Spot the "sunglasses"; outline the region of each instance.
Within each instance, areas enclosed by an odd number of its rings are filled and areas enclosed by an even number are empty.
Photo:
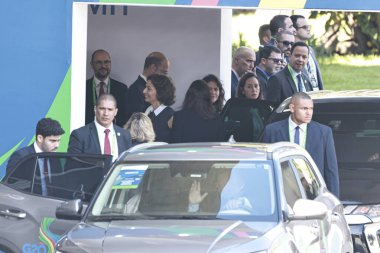
[[[289,46],[293,46],[294,42],[286,41],[278,41],[278,43],[282,43],[283,45],[287,46],[291,45]]]
[[[283,63],[283,59],[279,58],[268,58],[266,59],[271,60],[275,63],[278,64],[282,64]]]

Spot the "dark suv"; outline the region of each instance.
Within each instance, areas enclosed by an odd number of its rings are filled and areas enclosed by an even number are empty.
[[[333,132],[338,162],[340,183],[340,199],[344,203],[346,219],[349,224],[355,246],[354,252],[378,252],[380,248],[380,130],[380,90],[359,90],[357,91],[322,91],[309,93],[314,102],[314,111],[313,120],[321,123],[330,126]],[[250,111],[257,107],[260,114],[256,119],[264,121],[264,125],[289,117],[290,113],[288,107],[290,99],[288,98],[268,116],[267,110],[271,107],[265,103],[252,103],[248,106],[242,106],[242,102],[236,101],[226,107],[223,113],[224,119],[228,127],[227,134],[235,134],[239,141],[257,141],[261,138],[252,139],[252,135],[240,134],[245,132],[260,131],[256,126],[261,125],[253,123],[255,119],[251,118],[242,121],[231,115],[238,105],[246,111]],[[240,132],[240,128],[245,129]]]

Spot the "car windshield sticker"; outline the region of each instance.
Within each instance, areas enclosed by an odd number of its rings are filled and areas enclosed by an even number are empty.
[[[113,185],[112,189],[137,189],[139,185],[144,174],[148,167],[148,165],[129,165],[122,168],[121,169]]]

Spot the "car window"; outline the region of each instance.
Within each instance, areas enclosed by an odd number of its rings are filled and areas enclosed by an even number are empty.
[[[320,112],[315,115],[315,120],[330,126],[333,132],[338,163],[340,184],[340,196],[341,200],[368,203],[378,203],[378,192],[377,188],[380,184],[380,115],[373,113],[362,113],[328,114],[324,112]]]
[[[121,216],[137,219],[144,219],[145,217],[172,218],[190,217],[194,219],[201,217],[229,219],[238,217],[244,220],[254,219],[259,220],[275,219],[275,190],[271,163],[263,162],[226,162],[192,161],[171,161],[169,162],[155,162],[128,163],[118,165],[108,179],[96,201],[88,218],[94,219],[106,216]],[[198,191],[198,198],[193,193]]]
[[[301,192],[299,188],[298,179],[298,175],[295,174],[289,161],[285,161],[281,162],[281,168],[283,184],[285,197],[288,205],[292,208],[297,199],[302,198],[302,196]]]
[[[33,155],[28,157],[17,165],[3,181],[4,184],[16,190],[26,193],[34,194],[42,196],[65,199],[67,200],[79,198],[86,202],[90,200],[98,186],[103,179],[106,172],[109,167],[110,161],[108,157],[96,156],[91,157],[67,155],[63,157],[56,155],[50,156],[41,152],[41,155]]]
[[[303,191],[304,191],[307,198],[311,200],[315,199],[318,195],[319,194],[321,185],[315,173],[312,169],[311,165],[308,161],[303,158],[295,158],[291,161],[296,170],[294,170],[298,173],[298,177],[301,182]]]
[[[272,112],[272,108],[267,101],[258,101],[249,99],[241,98],[233,98],[228,101],[224,107],[222,113],[221,113],[225,128],[226,133],[225,134],[227,139],[233,134],[235,141],[254,142],[258,141],[261,134],[264,128],[264,124],[271,113]]]

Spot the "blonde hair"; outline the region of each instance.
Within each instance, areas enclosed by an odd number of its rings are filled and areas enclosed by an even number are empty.
[[[135,140],[139,142],[153,142],[155,139],[155,134],[152,123],[149,117],[143,113],[141,112],[134,112],[130,118],[124,126],[125,129],[130,131],[131,136],[133,140]]]

